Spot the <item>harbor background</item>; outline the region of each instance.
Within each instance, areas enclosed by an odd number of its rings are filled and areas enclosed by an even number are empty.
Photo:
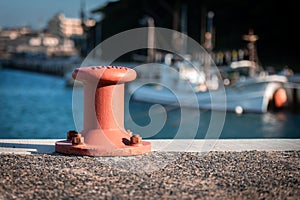
[[[187,33],[203,45],[205,25],[203,19],[209,10],[215,13],[213,41],[213,55],[234,55],[246,46],[241,37],[252,28],[259,37],[258,49],[259,61],[270,71],[299,73],[298,45],[296,45],[298,37],[294,27],[298,22],[296,2],[264,0],[260,1],[214,0],[150,0],[123,0],[119,1],[93,0],[74,0],[70,1],[52,0],[29,0],[25,3],[21,0],[5,0],[0,2],[0,82],[0,199],[97,199],[101,198],[118,199],[163,199],[299,199],[300,193],[299,187],[300,127],[299,100],[291,106],[261,114],[257,113],[226,113],[225,123],[220,134],[204,136],[210,123],[214,128],[223,121],[212,121],[210,110],[187,109],[189,116],[181,120],[182,111],[178,108],[169,106],[162,106],[167,112],[159,118],[166,120],[165,126],[155,135],[136,130],[128,122],[129,114],[140,127],[152,122],[148,111],[152,104],[132,101],[125,109],[125,127],[139,134],[151,144],[151,152],[141,155],[125,157],[107,157],[67,156],[56,152],[55,147],[58,140],[65,139],[67,131],[81,128],[81,122],[75,126],[74,115],[82,114],[82,110],[72,111],[73,87],[68,86],[68,79],[73,68],[79,65],[86,54],[104,39],[129,29],[146,26],[144,15],[153,17],[156,26],[169,28],[180,31],[181,23],[180,17],[186,7],[180,3],[189,3]],[[125,58],[136,58],[145,63],[147,51],[141,50],[125,56]],[[293,92],[292,99],[297,101],[297,76],[290,85]],[[184,127],[179,140],[167,140],[177,137],[178,126]],[[96,23],[90,29],[85,25],[86,19],[92,19]],[[66,31],[71,29],[78,33],[70,37]],[[50,26],[49,21],[58,22],[58,26]],[[132,63],[117,63],[129,68]],[[193,118],[200,111],[200,121]],[[217,140],[194,140],[203,137]],[[195,125],[199,126],[197,131],[190,131]],[[82,92],[82,87],[74,89]],[[100,13],[100,18],[95,17]]]
[[[32,72],[10,69],[0,69],[0,92],[1,96],[0,101],[0,108],[1,112],[0,119],[0,139],[50,139],[65,138],[68,131],[76,129],[73,117],[72,106],[72,96],[73,88],[66,86],[66,80],[62,77]],[[240,115],[233,112],[227,112],[224,127],[219,138],[226,139],[259,138],[300,138],[300,113],[287,109],[276,111],[271,111],[263,114],[255,113],[245,113]],[[179,126],[183,126],[186,130],[186,135],[180,136],[183,139],[206,138],[204,137],[219,139],[212,136],[206,135],[207,129],[211,119],[211,111],[207,110],[189,109],[191,119],[181,121],[180,108],[166,106],[167,114],[166,125],[156,134],[147,139],[171,139],[175,137]],[[152,104],[130,101],[130,105],[126,112],[125,119],[125,125],[130,113],[135,123],[144,126],[150,123],[149,110]],[[200,118],[199,127],[197,134],[189,132],[189,127],[196,123],[192,118],[198,112],[200,112]],[[138,133],[147,138],[145,134]],[[133,128],[126,126],[129,129]]]
[[[1,76],[0,85],[1,105],[0,123],[1,138],[64,138],[68,130],[76,129],[72,111],[72,87],[66,87],[66,80],[74,67],[79,66],[86,55],[100,43],[110,37],[128,29],[151,26],[164,27],[185,33],[207,49],[217,65],[227,64],[233,61],[249,57],[247,50],[247,44],[242,38],[251,30],[258,35],[257,49],[258,61],[270,73],[290,72],[299,73],[299,63],[297,45],[292,45],[295,38],[295,32],[289,25],[296,19],[293,4],[283,3],[275,3],[268,0],[261,1],[254,5],[250,0],[243,3],[236,1],[184,1],[157,1],[150,5],[148,1],[123,1],[77,1],[73,5],[63,4],[55,4],[50,10],[57,9],[52,15],[47,12],[39,25],[36,20],[24,25],[15,21],[16,18],[7,13],[7,20],[1,21],[0,37],[0,56]],[[299,79],[295,79],[291,89],[294,105],[286,109],[268,112],[263,114],[251,113],[239,114],[226,112],[226,120],[220,138],[299,138],[299,98],[298,85]],[[193,112],[200,112],[201,122],[195,122],[191,119],[180,122],[180,108],[164,106],[167,112],[166,126],[150,139],[173,138],[180,123],[185,127],[189,127],[191,123],[199,123],[198,133],[189,133],[187,128],[185,138],[204,138],[211,115],[211,110],[190,110],[192,116]],[[150,62],[162,62],[163,55],[159,51],[151,52],[141,49],[127,54],[120,57],[120,62],[124,62],[125,67],[129,65],[131,61],[138,61],[142,64]],[[144,126],[150,123],[149,112],[150,104],[130,101],[130,113],[137,124]],[[14,4],[18,5],[16,0],[12,2],[2,2],[2,9],[14,9]],[[181,39],[174,36],[173,41],[177,42]],[[266,9],[271,3],[274,9]],[[207,33],[211,33],[209,41],[206,37]],[[43,15],[39,10],[36,15]],[[211,22],[207,19],[210,13]],[[73,7],[72,11],[66,7]],[[179,51],[183,47],[179,45]],[[239,53],[243,55],[240,59]]]

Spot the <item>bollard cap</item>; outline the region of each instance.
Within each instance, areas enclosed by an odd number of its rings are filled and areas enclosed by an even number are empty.
[[[135,70],[126,67],[118,66],[93,66],[89,67],[85,67],[77,68],[73,71],[72,75],[73,79],[79,80],[80,81],[87,82],[91,81],[92,82],[97,81],[103,83],[109,83],[111,84],[122,83],[134,80],[136,78],[136,74]]]

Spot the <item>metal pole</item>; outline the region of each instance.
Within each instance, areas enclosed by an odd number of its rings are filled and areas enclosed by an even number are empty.
[[[155,51],[154,53],[155,49],[154,50],[155,46],[155,28],[154,19],[152,17],[148,17],[147,19],[148,25],[148,58],[147,56],[148,62],[152,62],[154,61]]]

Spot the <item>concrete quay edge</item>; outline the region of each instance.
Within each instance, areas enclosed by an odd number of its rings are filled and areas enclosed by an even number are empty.
[[[198,152],[221,151],[229,151],[233,152],[250,151],[300,151],[300,139],[162,139],[148,140],[144,140],[151,142],[152,147],[152,151],[165,152]],[[60,141],[65,139],[0,139],[0,154],[7,154],[11,153],[16,154],[51,154],[55,152],[55,142]]]

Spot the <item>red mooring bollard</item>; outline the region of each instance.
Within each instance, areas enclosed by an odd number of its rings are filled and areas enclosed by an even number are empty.
[[[151,151],[151,142],[142,141],[142,138],[138,135],[132,135],[131,131],[124,129],[124,83],[136,79],[136,72],[132,69],[124,67],[108,66],[100,66],[94,67],[78,68],[73,71],[72,76],[73,78],[82,82],[84,86],[84,129],[79,133],[75,131],[69,131],[67,134],[67,140],[55,142],[55,151],[60,153],[73,155],[90,156],[127,156],[143,154]]]

